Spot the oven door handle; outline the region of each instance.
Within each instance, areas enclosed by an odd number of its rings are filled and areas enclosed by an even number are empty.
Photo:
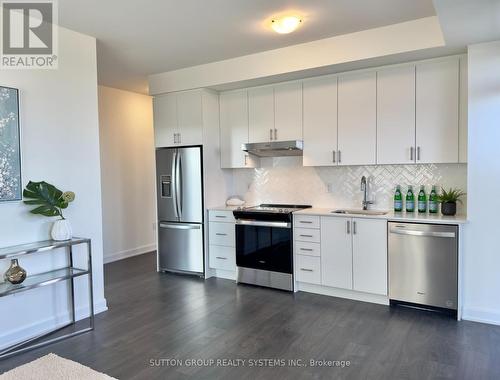
[[[266,227],[285,228],[291,228],[291,223],[283,222],[274,222],[260,221],[250,220],[240,219],[236,219],[236,225],[258,226]]]

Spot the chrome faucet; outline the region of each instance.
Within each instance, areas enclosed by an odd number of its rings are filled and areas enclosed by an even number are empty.
[[[367,210],[369,205],[373,204],[373,202],[367,200],[369,191],[369,182],[368,182],[366,177],[364,176],[362,176],[361,181],[361,191],[363,191],[364,192],[362,204],[362,208],[363,210]]]

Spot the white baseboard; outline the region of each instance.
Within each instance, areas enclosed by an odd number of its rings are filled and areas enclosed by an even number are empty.
[[[387,296],[380,295],[361,292],[343,289],[335,288],[319,285],[311,284],[300,282],[296,282],[296,286],[298,291],[302,291],[324,295],[337,297],[360,301],[380,304],[385,305],[389,305],[389,300]]]
[[[40,321],[37,321],[27,326],[23,326],[19,328],[5,332],[0,335],[0,350],[5,348],[21,342],[31,337],[42,334],[54,329],[58,326],[62,326],[70,322],[70,311],[68,311]],[[102,299],[94,302],[94,313],[97,314],[108,310],[106,299]],[[88,305],[77,308],[75,315],[77,321],[88,317],[90,313]]]
[[[104,255],[103,260],[104,264],[113,262],[127,258],[139,255],[150,252],[156,250],[156,244],[150,244],[135,248],[114,253]]]
[[[477,308],[470,308],[464,307],[462,313],[462,319],[465,320],[484,323],[496,325],[500,325],[500,313],[498,310]]]

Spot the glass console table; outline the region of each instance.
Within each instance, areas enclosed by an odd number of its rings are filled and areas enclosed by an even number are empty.
[[[74,238],[64,241],[58,241],[50,240],[2,248],[0,248],[0,260],[16,258],[28,255],[38,254],[60,248],[67,248],[69,266],[38,274],[29,275],[22,284],[11,284],[8,282],[0,283],[0,298],[3,297],[37,288],[54,284],[63,281],[68,281],[71,300],[71,312],[70,322],[42,334],[38,335],[6,348],[0,351],[0,360],[16,354],[40,347],[71,337],[94,330],[94,308],[92,282],[92,273],[91,240],[87,238]],[[86,275],[88,279],[89,301],[89,326],[49,339],[41,341],[43,338],[47,338],[56,332],[76,324],[75,311],[74,279]],[[87,244],[87,268],[77,268],[73,266],[73,245]]]

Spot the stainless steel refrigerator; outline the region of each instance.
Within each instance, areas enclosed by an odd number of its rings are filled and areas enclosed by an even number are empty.
[[[203,192],[202,169],[202,156],[201,147],[184,147],[182,148],[161,148],[156,150],[157,190],[158,224],[158,266],[160,271],[167,271],[202,275],[204,271],[203,228]]]

